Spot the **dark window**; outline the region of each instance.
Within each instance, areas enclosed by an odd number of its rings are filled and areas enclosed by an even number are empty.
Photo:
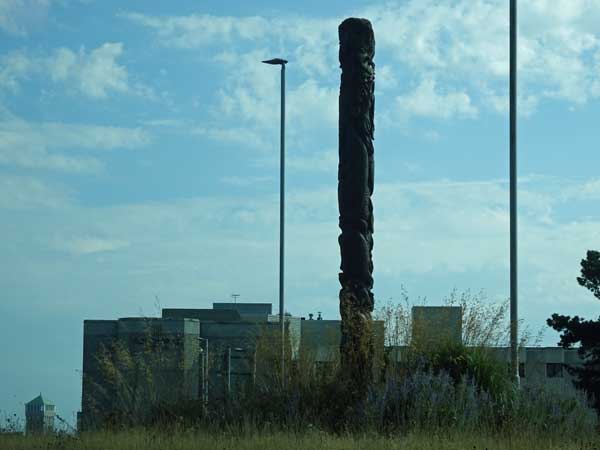
[[[563,364],[561,363],[546,363],[546,376],[549,378],[563,377]]]
[[[519,363],[519,377],[521,378],[525,378],[525,363],[521,363],[523,362]]]

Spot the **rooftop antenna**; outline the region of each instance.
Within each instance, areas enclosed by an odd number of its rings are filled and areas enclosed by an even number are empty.
[[[232,299],[233,297],[234,305],[237,301],[237,298],[241,295],[239,294],[231,294]]]

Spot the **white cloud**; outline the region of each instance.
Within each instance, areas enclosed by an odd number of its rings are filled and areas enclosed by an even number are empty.
[[[295,67],[300,69],[310,77],[327,76],[337,69],[337,27],[343,18],[324,18],[300,16],[278,17],[243,16],[245,17],[190,14],[186,16],[154,16],[132,12],[126,12],[118,16],[155,31],[158,42],[164,46],[181,49],[203,49],[220,46],[218,61],[233,63],[237,58],[235,52],[241,43],[251,42],[256,45],[272,47],[275,43],[278,48],[271,48],[268,57],[283,51],[293,63]]]
[[[0,148],[0,164],[19,167],[29,169],[47,169],[75,173],[96,173],[102,170],[103,165],[97,158],[83,157],[70,157],[60,154],[49,154],[42,146],[36,147],[34,146],[10,148],[1,143]]]
[[[376,76],[376,81],[375,85],[377,90],[388,90],[396,88],[398,86],[398,82],[394,74],[394,70],[392,66],[388,64],[377,67]]]
[[[321,127],[335,127],[338,122],[338,105],[339,87],[324,86],[314,79],[308,79],[289,92],[290,103],[289,112],[289,120],[297,126],[299,126],[306,130]]]
[[[6,33],[19,36],[23,36],[27,35],[30,28],[35,26],[43,21],[46,17],[48,9],[50,5],[50,0],[0,0],[0,29]]]
[[[243,176],[245,177],[237,176],[227,176],[221,178],[220,181],[221,183],[237,187],[245,187],[252,186],[258,184],[263,184],[267,182],[271,182],[275,179],[271,176]]]
[[[58,48],[56,51],[54,56],[49,65],[50,71],[50,75],[53,81],[63,81],[67,79],[74,70],[76,70],[77,62],[77,56],[74,52],[67,48]]]
[[[430,73],[442,84],[450,86],[460,83],[479,95],[481,85],[492,90],[494,95],[503,97],[508,76],[508,3],[498,0],[423,1],[412,0],[404,3],[395,2],[366,8],[363,15],[372,19],[376,35],[378,48],[389,52],[413,74]],[[518,55],[520,88],[529,94],[524,98],[530,108],[542,98],[557,98],[580,104],[598,96],[594,88],[600,76],[593,68],[592,58],[600,52],[600,32],[595,24],[600,16],[600,3],[596,0],[564,0],[552,1],[541,0],[522,3],[519,9],[519,44]]]
[[[506,82],[508,75],[508,4],[501,0],[411,0],[404,2],[390,2],[360,9],[355,15],[369,18],[373,22],[377,45],[378,78],[383,90],[397,85],[396,71],[420,82],[423,72],[436,81],[438,88],[447,92],[464,93],[469,99],[472,107],[479,110],[479,103],[499,112],[505,112]],[[582,104],[600,95],[600,51],[600,33],[597,24],[600,19],[600,2],[596,0],[535,0],[519,6],[519,85],[523,95],[520,101],[526,115],[533,113],[541,99],[552,98]],[[122,17],[153,30],[162,45],[184,49],[204,48],[218,45],[221,62],[236,63],[236,69],[246,65],[239,57],[239,42],[249,41],[256,47],[269,48],[264,54],[270,57],[283,51],[295,66],[302,70],[307,78],[315,80],[319,85],[333,88],[333,82],[337,84],[337,27],[343,17],[313,18],[298,16],[281,18],[196,15],[184,16],[154,16],[126,12]],[[233,93],[228,87],[227,91],[234,98],[245,93],[241,91]]]
[[[105,43],[89,52],[82,46],[77,53],[68,48],[62,47],[45,56],[33,55],[21,50],[11,52],[0,59],[0,88],[16,91],[22,81],[35,76],[40,76],[45,78],[50,74],[50,80],[54,83],[59,83],[74,91],[94,99],[106,99],[110,94],[115,93],[135,95],[151,99],[157,98],[154,91],[140,82],[132,82],[126,67],[120,64],[118,60],[123,53],[123,44],[118,42]]]
[[[39,208],[63,208],[71,204],[71,192],[62,186],[53,184],[31,177],[20,176],[3,173],[0,177],[0,208],[17,210],[24,209],[36,210]]]
[[[267,285],[276,272],[277,195],[272,194],[255,197],[209,197],[176,202],[96,208],[70,208],[68,214],[49,225],[48,234],[81,236],[75,239],[61,239],[62,248],[80,254],[120,249],[113,255],[114,270],[140,270],[159,261],[165,266],[165,281],[173,277],[182,281],[188,276],[177,272],[184,266],[191,276],[201,272],[206,279],[220,280],[222,290],[231,284],[262,297],[269,292],[256,286]],[[475,273],[482,270],[505,272],[508,265],[508,206],[507,183],[503,180],[468,182],[437,180],[432,182],[379,184],[374,199],[376,224],[375,239],[377,276],[401,280],[408,275],[437,276],[441,273]],[[552,194],[538,189],[540,181],[525,184],[521,190],[520,221],[522,288],[531,297],[539,287],[536,280],[565,280],[564,261],[575,259],[574,271],[586,246],[598,242],[600,217],[581,223],[562,222],[552,211],[552,205],[560,201]],[[314,190],[293,190],[288,192],[286,215],[290,282],[295,285],[305,279],[335,285],[335,275],[339,257],[336,190],[332,187]],[[552,296],[561,305],[575,297],[584,302],[585,293],[574,283]],[[548,211],[553,220],[548,221],[541,217],[540,210]],[[236,183],[241,179],[232,178],[222,181]]]
[[[27,273],[37,279],[22,288],[34,298],[43,298],[33,292],[48,292],[60,285],[72,285],[72,292],[63,298],[64,305],[81,305],[81,286],[86,286],[90,292],[84,309],[89,317],[95,302],[111,297],[116,300],[103,303],[102,314],[110,317],[132,313],[155,295],[175,306],[183,307],[216,298],[226,298],[235,288],[249,301],[272,301],[277,295],[277,262],[278,196],[274,193],[260,196],[208,197],[187,200],[105,207],[68,206],[55,213],[45,211],[34,224],[27,215],[12,214],[11,225],[0,223],[6,240],[16,236],[36,236],[35,242],[20,246],[18,254],[29,261]],[[424,291],[441,279],[467,279],[457,288],[486,288],[492,297],[506,296],[508,287],[503,281],[508,269],[508,188],[505,180],[466,181],[434,180],[430,182],[378,184],[374,198],[375,214],[375,273],[378,298],[388,298],[410,277],[416,280]],[[520,282],[523,316],[539,321],[557,311],[587,315],[594,311],[597,300],[575,283],[579,262],[587,249],[600,240],[600,215],[578,223],[560,220],[551,207],[562,202],[545,184],[554,184],[555,180],[537,179],[523,183],[520,195]],[[320,189],[288,191],[286,214],[286,258],[289,310],[298,313],[305,312],[307,298],[331,300],[321,305],[328,316],[335,313],[339,259],[336,190],[334,185]],[[33,207],[59,205],[69,200],[59,196],[49,203],[45,185],[30,180],[0,196],[0,201],[13,198],[15,191],[29,192],[27,204]],[[0,253],[0,264],[9,269],[4,279],[25,279],[22,267],[13,263]],[[52,267],[47,268],[45,248],[65,250],[75,258],[53,258]],[[495,282],[482,286],[481,273],[494,274]],[[552,220],[547,221],[537,213],[546,209]],[[586,183],[567,182],[575,190]]]
[[[361,13],[373,22],[378,48],[390,52],[394,58],[417,72],[436,70],[448,72],[448,76],[459,77],[466,73],[470,73],[469,77],[494,76],[504,76],[509,70],[503,66],[504,59],[508,60],[508,50],[505,38],[508,36],[507,8],[500,1],[470,0],[451,1],[411,0],[407,2],[393,2],[367,8]]]
[[[123,241],[113,239],[109,239],[94,237],[78,237],[80,238],[55,239],[54,246],[57,250],[63,251],[77,255],[87,255],[91,254],[115,251],[127,247],[129,244]]]
[[[181,128],[187,125],[190,125],[188,121],[181,119],[163,118],[165,119],[160,119],[144,120],[140,122],[146,126],[153,127],[176,128]]]
[[[600,179],[591,179],[581,183],[574,183],[562,188],[560,197],[562,201],[567,201],[576,200],[583,201],[596,200],[600,199]]]
[[[27,78],[29,74],[34,68],[31,60],[22,53],[18,52],[12,52],[0,58],[0,88],[9,90],[15,92],[19,90],[19,81]]]
[[[240,127],[220,128],[216,126],[211,127],[199,126],[192,129],[190,133],[201,136],[205,136],[212,140],[217,142],[237,145],[246,148],[252,148],[261,151],[268,151],[272,149],[273,145],[266,142],[263,136],[252,127]]]
[[[228,16],[217,16],[206,14],[200,15],[156,17],[132,12],[119,14],[119,16],[135,23],[155,30],[162,43],[169,46],[188,49],[197,48],[213,44],[217,42],[228,41],[235,39],[252,40],[265,36],[269,31],[269,23],[261,17],[245,17],[239,18]]]
[[[441,119],[472,118],[477,116],[478,111],[473,105],[469,96],[464,92],[441,92],[437,89],[435,80],[431,79],[423,79],[414,91],[408,94],[396,97],[396,102],[397,110],[401,113],[408,116],[415,116]]]
[[[130,90],[128,83],[128,73],[124,66],[119,65],[116,60],[122,53],[123,45],[120,43],[105,43],[100,47],[92,51],[87,57],[83,51],[80,52],[82,62],[79,73],[74,75],[79,81],[81,91],[86,94],[92,97],[103,98],[107,97],[107,91],[126,92]]]
[[[290,155],[286,160],[286,165],[291,169],[301,171],[315,172],[319,171],[328,172],[336,172],[338,165],[338,149],[329,149],[321,152],[314,152],[309,155],[298,154]]]
[[[278,141],[278,129],[280,118],[280,69],[259,62],[267,58],[268,52],[263,49],[233,56],[220,54],[216,57],[225,65],[225,71],[229,74],[222,83],[222,87],[217,93],[217,101],[211,111],[214,123],[196,128],[195,132],[222,141],[247,146],[269,152]],[[289,145],[298,147],[307,134],[337,126],[338,106],[338,88],[327,85],[312,78],[308,78],[298,84],[287,87],[286,102],[286,132]],[[237,124],[225,129],[221,124],[224,119]]]
[[[0,164],[4,165],[35,169],[46,169],[77,173],[93,173],[102,170],[103,164],[97,157],[68,155],[63,152],[70,149],[79,150],[88,149],[103,150],[126,149],[135,149],[147,145],[150,141],[150,137],[146,131],[140,128],[128,128],[104,126],[60,123],[30,123],[7,113],[4,117],[0,116]]]
[[[39,133],[43,135],[46,143],[49,148],[83,148],[108,150],[119,149],[134,149],[142,147],[146,145],[151,141],[151,136],[142,128],[131,128],[110,126],[87,125],[60,123],[43,123],[38,125]]]

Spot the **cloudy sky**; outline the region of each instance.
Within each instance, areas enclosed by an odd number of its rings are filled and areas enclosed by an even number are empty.
[[[109,0],[0,0],[0,414],[24,411],[22,405],[42,391],[69,421],[81,403],[82,320],[156,314],[157,303],[164,307],[210,307],[211,301],[228,301],[232,293],[241,294],[239,301],[278,302],[278,170],[279,70],[259,62],[272,56],[288,58],[286,302],[295,316],[321,311],[325,318],[338,318],[337,169],[338,24],[348,15],[370,18],[376,34],[376,77],[375,300],[399,299],[403,288],[411,298],[426,297],[428,304],[437,305],[453,290],[483,291],[491,303],[509,298],[508,136],[508,0],[410,0],[383,2],[350,0],[125,2]],[[575,279],[586,250],[600,247],[598,120],[600,113],[600,0],[529,0],[519,9],[519,240],[520,314],[531,329],[538,331],[553,312],[598,317],[600,305]],[[559,336],[549,329],[541,343],[554,346]]]

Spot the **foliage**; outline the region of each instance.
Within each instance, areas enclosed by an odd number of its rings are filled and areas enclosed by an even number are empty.
[[[594,296],[600,299],[600,252],[592,250],[587,251],[586,259],[581,260],[581,277],[576,277],[579,284],[592,292]]]
[[[567,390],[560,385],[546,384],[535,384],[529,383],[521,389],[513,404],[511,428],[517,432],[549,433],[554,434],[589,436],[593,434],[594,423],[597,429],[598,420],[594,411],[589,406],[588,399],[584,392]]]
[[[578,353],[584,362],[582,367],[566,365],[566,369],[575,376],[575,384],[578,388],[586,391],[592,396],[595,408],[600,414],[600,316],[598,320],[585,320],[577,316],[572,317],[557,314],[553,314],[547,321],[548,325],[557,331],[562,332],[559,343],[563,348],[570,348],[575,344],[580,343]]]
[[[23,433],[25,427],[24,425],[24,421],[15,413],[2,412],[2,416],[0,419],[0,434],[4,434]]]
[[[578,353],[584,361],[583,367],[567,366],[567,370],[576,377],[575,384],[578,388],[586,391],[592,396],[595,408],[600,414],[600,317],[596,320],[586,320],[577,316],[572,317],[558,314],[554,314],[547,321],[548,326],[561,333],[558,345],[568,349],[579,343]],[[600,252],[589,250],[586,259],[581,259],[581,277],[577,277],[578,283],[592,292],[594,296],[600,299]]]

